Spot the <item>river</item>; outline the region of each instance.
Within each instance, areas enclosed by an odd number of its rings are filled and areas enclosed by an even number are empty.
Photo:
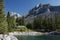
[[[21,36],[15,36],[19,39],[17,40],[60,40],[60,35],[55,35],[51,36],[53,35],[48,35],[36,36],[25,36],[19,35]]]

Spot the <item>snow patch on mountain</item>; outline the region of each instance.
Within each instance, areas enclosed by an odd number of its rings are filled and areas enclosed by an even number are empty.
[[[21,15],[20,14],[15,12],[11,12],[11,14],[9,15],[16,17],[14,18],[21,17],[23,16]]]
[[[40,4],[37,4],[36,7],[39,7]]]

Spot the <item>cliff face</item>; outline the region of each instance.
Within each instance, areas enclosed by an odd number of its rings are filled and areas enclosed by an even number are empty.
[[[60,6],[52,6],[48,4],[43,4],[45,5],[40,4],[31,9],[28,13],[28,16],[27,14],[25,18],[27,18],[25,19],[29,21],[33,20],[34,17],[41,15],[49,15],[53,14],[54,16],[54,12],[60,13]]]

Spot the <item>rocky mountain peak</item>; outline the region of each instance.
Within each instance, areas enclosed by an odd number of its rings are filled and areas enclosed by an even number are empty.
[[[38,4],[37,6],[33,8],[29,11],[27,16],[25,17],[28,19],[32,19],[36,16],[43,15],[48,15],[53,14],[54,16],[54,12],[60,13],[60,6],[52,6],[49,4]]]

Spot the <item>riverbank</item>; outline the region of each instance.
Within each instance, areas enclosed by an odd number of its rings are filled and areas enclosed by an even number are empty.
[[[6,35],[0,34],[0,40],[18,40],[15,36],[11,35],[4,34]]]
[[[9,35],[25,35],[36,36],[41,35],[48,34],[48,33],[36,32],[10,32]]]
[[[17,35],[21,36],[19,35],[25,36],[29,36],[27,35],[32,36],[38,36],[43,35],[48,33],[36,32],[11,32],[7,35],[8,34],[4,34],[6,35],[0,34],[0,39],[7,40],[19,40],[14,36],[19,36]]]
[[[55,35],[59,35],[60,33],[60,32],[48,32],[50,33],[46,32],[45,33],[39,32],[11,32],[8,34],[4,34],[6,35],[0,34],[0,39],[7,40],[18,40],[16,36],[22,36],[20,35],[25,36],[30,36],[34,37],[39,36],[45,36],[43,35],[48,36],[53,35],[51,36]]]

